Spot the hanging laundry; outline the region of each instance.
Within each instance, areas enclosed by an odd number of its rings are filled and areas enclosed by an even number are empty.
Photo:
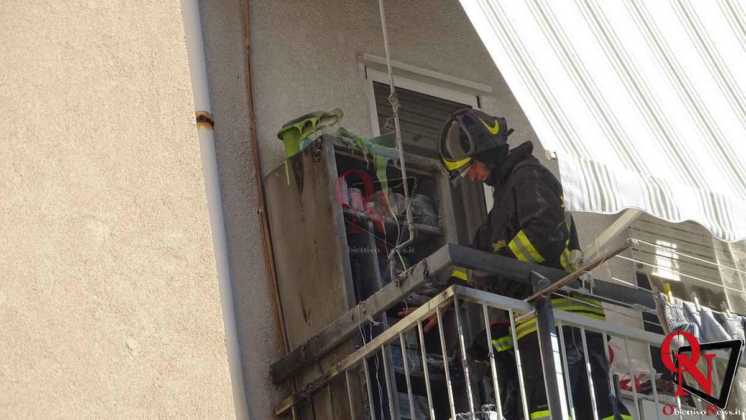
[[[666,326],[668,331],[683,330],[692,334],[702,343],[714,342],[737,339],[744,339],[745,335],[746,317],[734,314],[727,314],[711,310],[710,308],[702,307],[695,303],[681,300],[672,296],[661,293],[657,296],[660,310],[665,318],[661,320]],[[742,403],[746,403],[746,376],[740,368],[734,381],[734,390],[728,404],[728,408],[740,407]],[[680,336],[674,340],[675,347],[686,344],[684,338]],[[723,373],[720,369],[716,369],[718,376],[722,377]]]
[[[393,144],[393,138],[390,134],[368,139],[362,137],[342,127],[337,130],[336,136],[341,140],[346,142],[359,151],[360,151],[367,164],[369,156],[373,159],[376,175],[382,190],[387,196],[389,190],[387,172],[388,162],[396,157],[396,151]]]
[[[713,314],[720,324],[723,325],[727,333],[734,339],[742,339],[746,338],[744,329],[746,325],[746,318],[742,316],[733,314],[726,314],[717,312]]]
[[[740,321],[736,319],[730,321],[728,327],[731,331],[726,330],[726,324],[720,321],[726,319],[726,315],[713,311],[709,308],[701,307],[694,303],[667,296],[661,293],[658,297],[665,319],[663,320],[669,331],[682,330],[689,332],[702,342],[711,342],[728,340],[744,336],[743,317],[732,315],[730,317],[737,317]]]

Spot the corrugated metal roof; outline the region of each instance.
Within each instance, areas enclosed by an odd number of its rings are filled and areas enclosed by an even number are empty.
[[[682,0],[656,1],[525,0],[461,0],[462,5],[546,149],[557,153],[567,203],[570,210],[612,214],[627,208],[639,208],[655,216],[673,222],[692,220],[704,225],[718,238],[730,241],[746,238],[746,77],[746,18],[743,0],[692,1]]]

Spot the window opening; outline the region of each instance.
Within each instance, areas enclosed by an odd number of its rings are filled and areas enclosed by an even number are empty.
[[[432,158],[438,158],[437,148],[443,124],[453,112],[466,107],[471,107],[470,105],[444,99],[402,88],[397,89],[400,105],[400,120],[402,132],[402,139],[406,152],[413,153]],[[381,134],[393,133],[394,129],[392,110],[387,100],[389,89],[387,84],[379,82],[373,82],[373,88],[376,106],[376,113],[379,129]]]
[[[400,105],[399,114],[403,144],[405,152],[433,159],[439,159],[437,150],[442,128],[451,113],[466,107],[477,108],[479,104],[478,94],[469,93],[469,89],[460,89],[438,85],[396,75],[395,80]],[[491,207],[492,190],[489,186],[468,185],[468,181],[454,185],[452,193],[454,201],[460,204],[454,208],[459,243],[470,244],[478,227],[486,217],[487,209]],[[365,67],[365,75],[369,88],[369,107],[373,135],[384,135],[393,133],[392,111],[388,99],[389,88],[387,74],[373,69]]]
[[[677,245],[678,244],[662,240],[656,240],[656,246],[655,256],[656,266],[652,274],[665,279],[675,281],[680,281],[679,270],[679,264],[677,250]]]

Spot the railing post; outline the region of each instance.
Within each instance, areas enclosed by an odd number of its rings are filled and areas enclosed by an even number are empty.
[[[548,407],[553,419],[567,419],[569,415],[565,397],[566,393],[564,388],[562,367],[552,305],[549,297],[537,297],[534,302],[536,310],[537,322],[537,334],[541,359],[542,362]],[[549,280],[537,273],[532,272],[532,278],[535,291],[541,290],[549,286]]]

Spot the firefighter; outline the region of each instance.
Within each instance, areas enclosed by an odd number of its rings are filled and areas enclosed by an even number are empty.
[[[504,118],[494,117],[474,109],[464,109],[453,114],[443,129],[440,142],[440,157],[445,168],[453,178],[463,177],[473,182],[488,184],[494,188],[494,204],[485,223],[478,230],[472,246],[478,249],[528,262],[554,267],[570,272],[581,256],[574,223],[564,208],[562,188],[558,180],[532,155],[533,145],[528,141],[510,150],[507,140],[511,132]],[[514,361],[512,334],[508,324],[492,325],[493,345],[498,361],[504,417],[509,420],[523,418]],[[602,336],[596,333],[587,333],[588,348],[599,419],[613,419],[616,411],[617,418],[631,418],[627,410],[609,391],[608,367]],[[576,328],[564,328],[568,374],[574,385],[573,400],[575,418],[584,419],[593,418],[580,333]],[[523,373],[530,420],[550,418],[541,369],[526,369]],[[523,320],[515,326],[523,366],[541,366],[535,317]],[[554,308],[604,320],[604,311],[597,300],[577,296],[559,296],[551,298]],[[532,291],[529,286],[492,278],[486,283],[476,285],[466,270],[455,269],[452,276],[497,293],[517,298],[526,298]]]

